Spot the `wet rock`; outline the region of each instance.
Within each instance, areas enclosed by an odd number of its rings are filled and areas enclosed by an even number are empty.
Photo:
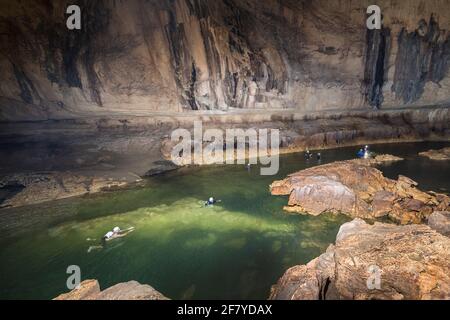
[[[448,211],[434,211],[428,218],[428,224],[431,228],[444,235],[450,237],[450,212]]]
[[[449,196],[423,192],[416,188],[417,182],[400,175],[397,181],[384,177],[381,171],[371,166],[382,163],[381,158],[371,160],[353,160],[336,162],[311,168],[289,175],[286,179],[273,182],[270,188],[272,195],[289,195],[288,205],[284,208],[286,211],[318,215],[325,212],[341,213],[354,217],[371,219],[386,216],[402,224],[413,223],[420,223],[435,210],[446,210],[449,202]]]
[[[169,300],[166,297],[148,285],[143,285],[135,281],[131,281],[124,283],[120,283],[101,291],[97,280],[85,280],[80,284],[79,288],[73,290],[68,293],[62,294],[55,298],[54,300]]]
[[[416,225],[400,226],[382,223],[377,223],[370,225],[360,219],[356,219],[351,222],[342,225],[336,239],[336,244],[330,246],[326,252],[306,265],[294,267],[288,270],[272,288],[269,299],[291,300],[318,299],[390,299],[394,300],[403,299],[407,300],[450,299],[450,239],[436,232],[426,225]],[[379,282],[373,281],[375,272],[380,275]]]
[[[442,161],[446,160],[450,160],[450,147],[449,147],[438,150],[427,150],[429,151],[419,153],[420,156],[428,157],[429,159],[434,160],[438,160]]]
[[[173,171],[179,168],[179,166],[175,165],[172,161],[166,160],[161,160],[153,162],[152,167],[151,169],[146,172],[144,176],[148,177],[162,174],[166,172]]]
[[[0,207],[15,207],[33,204],[76,196],[124,187],[130,183],[128,180],[95,176],[87,176],[65,172],[48,172],[44,173],[28,173],[8,175],[0,178],[0,189],[7,189],[11,186],[22,186],[13,193],[0,204]],[[137,178],[133,177],[133,182]]]

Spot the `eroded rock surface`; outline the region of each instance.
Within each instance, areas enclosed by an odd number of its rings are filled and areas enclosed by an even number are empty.
[[[419,155],[427,157],[432,160],[442,160],[440,161],[446,160],[450,160],[450,147],[449,147],[438,150],[431,150],[419,153]]]
[[[271,290],[270,299],[292,300],[347,299],[410,299],[414,300],[423,299],[450,299],[450,239],[438,233],[425,225],[416,225],[400,226],[382,223],[368,224],[361,219],[356,219],[351,222],[342,225],[336,239],[336,244],[330,246],[326,252],[306,265],[296,266],[288,270]],[[370,277],[379,272],[380,277],[379,285]]]
[[[143,285],[135,281],[131,281],[124,283],[120,283],[101,291],[97,280],[86,280],[81,283],[79,288],[73,290],[68,293],[62,294],[55,298],[54,300],[167,300],[169,299],[150,286],[148,285]]]
[[[313,215],[319,215],[325,212],[342,213],[350,216],[371,219],[386,216],[402,224],[413,223],[420,223],[435,210],[447,210],[450,204],[450,199],[447,195],[423,192],[416,188],[417,182],[403,176],[399,176],[398,180],[389,179],[383,176],[382,172],[371,166],[394,158],[387,156],[382,156],[374,159],[341,161],[306,169],[290,175],[286,179],[272,183],[270,187],[272,195],[289,195],[289,203],[284,209],[290,212],[307,213]]]
[[[448,211],[435,211],[429,216],[428,221],[428,225],[433,229],[442,234],[446,236],[450,236],[450,212]]]

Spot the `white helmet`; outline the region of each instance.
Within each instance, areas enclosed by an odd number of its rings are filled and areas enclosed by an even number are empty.
[[[214,198],[212,197],[210,197],[209,200],[209,202],[214,202]]]
[[[118,227],[114,227],[113,232],[117,233],[120,232],[120,228]]]

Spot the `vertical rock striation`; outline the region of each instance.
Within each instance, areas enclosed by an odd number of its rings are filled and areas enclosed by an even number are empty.
[[[372,107],[376,108],[445,103],[450,102],[450,10],[445,0],[411,0],[406,4],[391,0],[379,1],[383,16],[383,29],[371,31],[365,27],[366,11],[369,1],[283,0],[197,0],[63,1],[53,2],[40,0],[31,2],[1,1],[0,6],[0,66],[1,70],[0,99],[1,120],[31,120],[113,112],[133,114],[140,112],[180,112],[194,110],[260,109],[267,110],[292,109],[305,112],[332,109],[345,110]],[[66,9],[68,4],[78,4],[82,10],[82,29],[70,31],[66,28]]]

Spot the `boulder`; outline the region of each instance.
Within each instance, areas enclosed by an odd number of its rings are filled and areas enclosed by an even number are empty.
[[[144,176],[147,177],[159,175],[167,172],[176,170],[180,167],[169,160],[159,160],[152,163],[152,167],[146,172]]]
[[[166,297],[148,285],[143,285],[135,281],[131,281],[124,283],[120,283],[102,291],[97,280],[86,280],[81,283],[79,287],[73,290],[68,293],[62,294],[55,298],[54,300],[169,300]]]
[[[436,232],[426,225],[413,225],[401,226],[383,223],[368,224],[361,219],[356,219],[341,226],[336,239],[336,244],[330,246],[326,252],[306,265],[296,266],[286,271],[277,284],[272,287],[269,299],[286,300],[322,299],[326,300],[335,299],[409,299],[413,300],[444,299],[450,299],[450,239]]]
[[[270,188],[272,195],[289,195],[288,205],[284,209],[289,212],[305,213],[313,215],[319,215],[324,212],[341,213],[354,217],[372,219],[387,216],[401,224],[416,223],[422,223],[434,210],[446,210],[449,206],[449,197],[443,194],[429,193],[417,189],[417,182],[400,175],[397,181],[384,177],[381,171],[372,166],[391,158],[384,156],[373,159],[361,159],[336,162],[306,169],[290,175],[286,179],[273,182]]]

